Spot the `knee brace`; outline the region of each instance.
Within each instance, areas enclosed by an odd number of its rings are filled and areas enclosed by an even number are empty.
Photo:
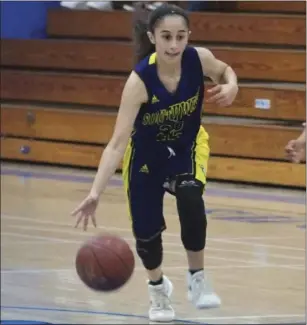
[[[185,249],[192,251],[199,251],[204,249],[206,241],[207,220],[205,211],[205,207],[203,197],[204,185],[192,175],[179,175],[176,180],[176,199],[178,212],[181,225],[181,239]]]
[[[162,262],[163,255],[162,238],[161,233],[150,241],[144,241],[136,240],[136,248],[138,255],[142,261],[142,262],[144,266],[147,270],[152,270],[160,266]]]

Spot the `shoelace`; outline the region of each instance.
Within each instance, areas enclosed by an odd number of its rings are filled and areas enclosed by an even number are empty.
[[[192,288],[192,290],[196,293],[196,297],[194,298],[198,299],[203,291],[204,289],[204,281],[203,277],[200,277],[200,276],[193,279],[191,284]]]
[[[170,301],[164,290],[164,288],[154,288],[156,289],[151,289],[151,303],[153,308],[159,309],[168,308],[170,303]]]
[[[209,293],[208,294],[213,292],[210,284],[206,278],[206,282],[203,274],[200,274],[200,275],[192,280],[192,284],[191,284],[193,288],[197,294],[197,300],[203,292]]]

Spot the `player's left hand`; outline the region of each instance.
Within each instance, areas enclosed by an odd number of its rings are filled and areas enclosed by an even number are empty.
[[[224,84],[220,85],[217,85],[207,91],[211,96],[207,100],[208,103],[212,103],[214,102],[220,106],[224,107],[227,106],[231,105],[235,98],[238,92],[238,86],[235,84]]]
[[[299,163],[304,159],[305,155],[305,142],[298,140],[300,139],[296,139],[294,140],[290,140],[286,146],[285,149],[287,159],[295,163]]]

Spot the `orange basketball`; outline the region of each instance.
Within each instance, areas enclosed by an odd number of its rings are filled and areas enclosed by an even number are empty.
[[[105,234],[107,235],[99,235],[91,238],[82,245],[77,252],[75,264],[77,273],[81,280],[90,288],[97,291],[112,291],[121,288],[131,278],[135,265],[134,255],[127,242],[121,238],[113,235]]]

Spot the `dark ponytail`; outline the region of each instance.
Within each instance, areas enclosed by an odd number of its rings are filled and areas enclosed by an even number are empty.
[[[147,33],[149,29],[148,27],[149,19],[149,11],[146,7],[144,2],[139,2],[134,5],[133,20],[133,38],[135,50],[135,63],[140,61],[148,55],[155,51],[155,46],[150,41],[148,37]]]
[[[136,63],[155,51],[155,46],[150,41],[147,34],[148,31],[154,33],[155,27],[160,20],[165,17],[171,15],[178,15],[184,18],[188,27],[189,27],[189,19],[187,13],[181,8],[177,6],[165,3],[158,7],[158,8],[151,12],[146,8],[146,1],[142,2],[139,2],[134,5],[133,22],[133,37],[135,49],[135,63]]]

